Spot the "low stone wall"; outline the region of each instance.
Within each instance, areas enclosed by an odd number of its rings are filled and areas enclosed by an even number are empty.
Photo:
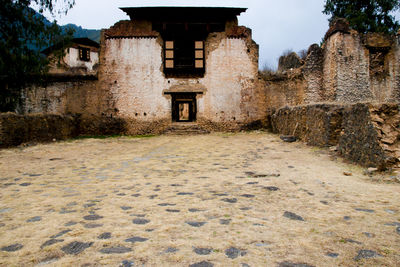
[[[338,105],[320,104],[308,105],[282,108],[273,113],[271,120],[271,125],[273,132],[288,135],[294,135],[298,138],[306,142],[307,144],[317,146],[332,146],[338,144],[338,139],[341,129],[343,107]]]
[[[394,165],[398,164],[400,156],[400,144],[399,140],[400,134],[400,117],[398,104],[357,104],[346,108],[343,117],[342,132],[339,140],[338,149],[339,153],[346,158],[363,165],[377,167],[382,170]]]
[[[7,147],[14,146],[29,142],[48,142],[54,139],[58,140],[62,140],[77,136],[79,132],[76,123],[76,119],[72,116],[46,114],[24,115],[18,115],[14,113],[5,113],[0,115],[0,147]]]
[[[0,115],[0,147],[9,147],[31,142],[48,142],[54,139],[59,140],[63,140],[81,135],[133,135],[156,134],[161,134],[165,132],[171,124],[170,119],[166,119],[154,121],[140,121],[128,118],[101,116],[86,116],[78,114],[70,115],[42,114],[42,113],[23,115],[18,115],[14,113],[4,113]],[[230,131],[251,130],[265,128],[261,120],[246,124],[230,123],[214,123],[210,121],[200,120],[197,122],[202,129],[210,131]]]
[[[141,122],[129,119],[109,117],[72,115],[41,114],[42,113],[23,115],[18,115],[14,113],[4,113],[0,115],[0,147],[9,147],[31,142],[48,142],[54,139],[59,140],[63,140],[81,135],[131,135],[154,134],[161,134],[171,122],[167,121],[163,121]]]
[[[293,135],[311,145],[320,146],[336,146],[340,155],[347,159],[366,167],[376,167],[382,170],[398,164],[400,155],[400,145],[399,141],[400,133],[400,117],[398,104],[372,104],[363,103],[359,104],[338,105],[336,104],[320,104],[289,107],[285,107],[272,112],[270,119],[272,132],[287,135]]]
[[[319,146],[336,146],[340,155],[354,162],[367,167],[376,167],[382,170],[399,164],[400,152],[400,117],[398,104],[374,104],[363,103],[346,105],[330,104],[320,104],[286,107],[271,111],[271,115],[267,118],[268,123],[259,121],[238,128],[233,130],[248,129],[258,129],[269,125],[273,132],[288,135],[293,135],[310,145]],[[12,113],[0,114],[0,147],[7,147],[14,146],[29,142],[44,142],[68,139],[79,135],[148,134],[162,133],[169,126],[169,121],[163,121],[144,123],[120,118],[71,116],[48,114],[19,115]],[[200,125],[215,128],[212,124],[204,122]],[[225,125],[220,127],[226,129]]]
[[[118,117],[112,118],[96,117],[92,118],[88,117],[90,118],[86,118],[80,122],[81,128],[82,133],[93,133],[97,131],[97,134],[106,135],[112,134],[133,135],[160,134],[164,132],[165,130],[171,123],[169,119],[160,119],[152,121],[143,121],[130,118],[126,118]]]

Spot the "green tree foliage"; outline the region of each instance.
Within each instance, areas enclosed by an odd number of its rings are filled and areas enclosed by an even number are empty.
[[[57,0],[0,0],[0,111],[14,111],[20,98],[20,90],[33,76],[37,77],[47,72],[47,59],[40,54],[41,50],[60,41],[65,37],[69,37],[72,33],[67,33],[60,28],[56,23],[48,23],[41,14],[34,11],[29,5],[36,4],[42,14],[46,10],[54,14],[54,12],[65,12],[74,5],[74,0],[64,0],[63,8],[57,11],[54,5]]]
[[[394,33],[398,30],[399,24],[396,20],[393,15],[394,12],[400,9],[400,0],[325,0],[325,8],[323,11],[324,14],[331,15],[330,21],[336,18],[344,18],[348,20],[351,27],[361,33],[371,32]]]

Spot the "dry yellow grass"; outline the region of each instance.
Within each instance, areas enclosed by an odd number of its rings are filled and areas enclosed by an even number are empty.
[[[394,224],[400,222],[399,184],[379,181],[378,177],[365,176],[362,169],[333,160],[326,150],[307,147],[300,143],[283,143],[275,135],[254,132],[230,135],[218,134],[199,136],[164,136],[149,138],[130,138],[90,139],[39,145],[33,147],[0,150],[0,248],[15,244],[23,245],[22,249],[12,252],[0,251],[0,266],[118,266],[125,260],[148,266],[187,266],[196,262],[207,261],[217,266],[240,266],[244,263],[253,266],[275,266],[284,261],[320,266],[400,266],[400,237]],[[61,248],[75,241],[93,244],[76,255],[67,254]],[[100,249],[119,246],[130,248],[130,252],[119,254],[103,254]],[[354,260],[360,250],[372,250],[381,255],[373,258]],[[64,230],[71,230],[56,238],[61,241],[41,248],[42,244]],[[227,257],[226,250],[233,247],[243,252],[233,259]],[[283,216],[286,210],[303,217],[305,221],[293,220]],[[212,251],[207,255],[196,255],[193,248],[208,248]],[[129,243],[124,240],[135,236],[149,239],[143,242]],[[133,220],[138,218],[150,220],[147,224],[133,224]],[[87,221],[84,216],[97,214],[103,218]],[[99,235],[106,232],[111,233],[111,239],[98,239]],[[189,222],[207,222],[201,227],[190,227]],[[338,253],[338,258],[328,257],[327,253]],[[40,221],[26,222],[36,216],[40,217]],[[87,228],[88,224],[102,225],[94,228]],[[346,176],[342,172],[351,172],[353,176]],[[167,253],[168,247],[177,251]],[[280,188],[276,192],[271,187]]]

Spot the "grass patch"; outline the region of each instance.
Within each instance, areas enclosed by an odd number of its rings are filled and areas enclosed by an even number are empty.
[[[150,138],[158,136],[156,135],[148,134],[146,135],[140,135],[126,136],[128,138]]]
[[[217,136],[218,135],[222,137],[227,137],[234,136],[238,133],[234,132],[217,132]]]
[[[82,136],[78,136],[74,138],[72,139],[74,140],[91,139],[101,139],[114,138],[121,137],[121,135],[80,135]]]
[[[130,136],[120,135],[81,135],[71,139],[72,141],[75,140],[94,139],[103,139],[114,138],[123,137],[135,139],[142,138],[149,138],[156,137],[156,135],[147,134],[145,135],[134,135]]]

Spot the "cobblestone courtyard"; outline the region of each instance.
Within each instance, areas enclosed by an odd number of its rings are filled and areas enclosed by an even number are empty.
[[[358,266],[400,266],[400,184],[389,181],[390,177],[364,175],[364,169],[334,159],[328,150],[308,147],[301,143],[284,143],[277,136],[265,133],[252,132],[236,134],[214,134],[198,136],[163,136],[147,138],[134,138],[82,139],[0,151],[0,265],[5,266],[301,266]]]

